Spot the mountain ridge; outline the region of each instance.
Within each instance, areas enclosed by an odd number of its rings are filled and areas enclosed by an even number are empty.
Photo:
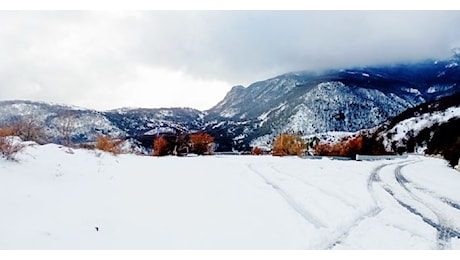
[[[77,142],[92,141],[98,134],[106,134],[127,137],[165,133],[179,133],[199,131],[205,131],[213,135],[218,145],[217,150],[248,150],[252,146],[268,143],[277,135],[283,132],[296,132],[305,136],[330,131],[355,131],[374,127],[412,107],[460,92],[460,55],[457,53],[448,60],[425,60],[418,63],[363,67],[315,72],[291,72],[254,83],[246,87],[234,86],[223,99],[210,109],[202,111],[188,107],[165,108],[122,108],[100,111],[67,105],[30,101],[0,101],[0,126],[8,124],[20,117],[32,117],[41,123],[50,135],[59,137],[58,128],[64,116],[70,112],[74,117],[77,125],[73,140]]]
[[[369,67],[358,67],[349,69],[331,70],[320,73],[302,72],[288,73],[262,81],[256,82],[245,88],[237,86],[231,89],[224,99],[208,111],[208,120],[217,123],[206,128],[216,135],[230,135],[235,133],[239,140],[234,140],[241,149],[248,149],[249,146],[268,145],[260,140],[271,140],[282,132],[298,132],[303,135],[312,134],[327,131],[354,131],[365,128],[373,128],[409,108],[420,104],[459,92],[460,77],[459,62],[459,57],[456,53],[452,58],[442,61],[428,60],[407,64],[397,64]]]

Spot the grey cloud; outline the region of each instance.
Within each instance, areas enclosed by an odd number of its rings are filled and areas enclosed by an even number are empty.
[[[249,82],[271,74],[288,72],[292,70],[319,69],[400,61],[409,61],[425,58],[445,57],[449,55],[449,49],[460,43],[460,12],[454,11],[435,12],[429,11],[257,11],[221,11],[219,12],[180,12],[147,14],[144,31],[141,35],[141,46],[138,51],[146,62],[158,62],[168,66],[181,67],[191,72],[210,77],[223,77],[235,82],[242,81]]]
[[[104,91],[116,90],[119,85],[136,77],[136,72],[132,70],[138,66],[149,66],[181,71],[201,80],[217,80],[227,82],[231,85],[250,83],[287,72],[302,70],[316,70],[433,58],[444,58],[450,56],[450,49],[460,45],[460,11],[154,11],[110,13],[102,12],[13,12],[2,11],[0,15],[0,75],[0,99],[16,98],[50,100],[70,103],[87,99]]]

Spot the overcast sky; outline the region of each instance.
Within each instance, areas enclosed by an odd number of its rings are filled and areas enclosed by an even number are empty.
[[[445,58],[450,56],[452,47],[460,46],[460,11],[372,11],[153,11],[129,12],[24,11],[19,12],[0,11],[0,100],[23,99],[62,103],[103,110],[122,107],[191,107],[199,109],[208,109],[222,99],[233,85],[245,85],[292,71],[337,68],[433,58]]]

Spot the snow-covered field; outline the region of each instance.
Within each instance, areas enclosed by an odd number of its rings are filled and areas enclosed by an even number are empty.
[[[130,155],[115,156],[97,151],[70,149],[51,144],[42,146],[32,145],[17,156],[19,163],[0,159],[0,249],[460,249],[460,173],[448,167],[443,160],[418,156],[388,161],[365,162],[303,159],[295,157],[246,156],[168,157],[161,158]]]

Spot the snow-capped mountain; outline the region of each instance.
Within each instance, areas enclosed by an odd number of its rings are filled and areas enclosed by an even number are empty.
[[[298,132],[305,136],[330,131],[343,132],[354,132],[375,127],[409,108],[460,92],[460,51],[456,48],[452,57],[446,60],[429,60],[417,63],[367,67],[325,71],[320,73],[304,72],[290,73],[254,83],[247,87],[239,86],[233,87],[223,100],[207,111],[200,111],[189,108],[131,109],[120,109],[103,112],[69,106],[27,101],[0,101],[0,126],[10,123],[22,117],[32,118],[43,126],[48,135],[59,141],[62,136],[61,129],[71,118],[72,126],[72,139],[77,142],[94,140],[97,135],[102,134],[125,137],[131,136],[154,135],[158,133],[180,133],[198,131],[205,131],[211,134],[217,144],[217,150],[248,150],[251,146],[270,144],[275,136],[283,132]]]
[[[72,129],[72,140],[76,142],[94,141],[99,134],[109,135],[115,137],[123,137],[145,135],[168,132],[175,132],[188,131],[201,128],[204,115],[203,112],[188,108],[141,109],[121,109],[103,112],[82,108],[40,102],[24,101],[0,101],[0,125],[8,125],[22,119],[32,120],[42,128],[51,141],[58,142],[63,138],[62,128],[66,125]]]
[[[306,135],[330,131],[346,131],[351,132],[374,127],[397,115],[407,109],[426,102],[434,100],[460,92],[460,70],[458,66],[460,62],[460,56],[458,52],[454,52],[454,56],[450,60],[440,61],[425,61],[419,63],[337,70],[318,73],[303,72],[286,74],[252,84],[246,88],[239,86],[234,87],[221,102],[207,112],[207,131],[213,132],[215,136],[233,138],[225,144],[229,147],[231,143],[244,150],[247,146],[262,145],[267,142],[271,142],[275,136],[282,132],[296,132]]]
[[[195,109],[189,108],[170,108],[150,109],[138,108],[136,109],[121,109],[109,111],[104,113],[108,120],[110,121],[130,136],[147,135],[153,135],[159,133],[179,133],[188,132],[200,129],[203,127],[205,113]]]
[[[103,113],[97,111],[81,108],[55,104],[51,104],[42,102],[22,101],[0,101],[0,125],[9,125],[21,120],[32,120],[34,124],[37,124],[53,142],[58,142],[63,138],[60,129],[64,124],[71,124],[72,132],[72,138],[76,141],[83,141],[94,140],[98,134],[109,134],[113,136],[122,136],[126,133],[109,121]]]

